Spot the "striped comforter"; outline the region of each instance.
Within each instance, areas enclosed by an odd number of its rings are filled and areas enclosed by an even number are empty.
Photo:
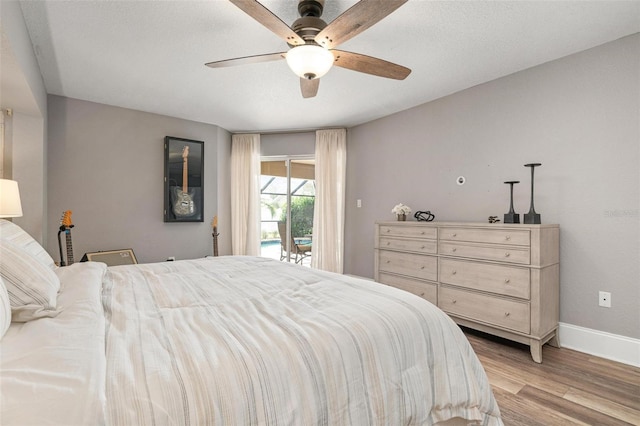
[[[102,298],[106,314],[107,395],[107,425],[432,425],[452,419],[467,419],[462,424],[502,425],[498,409],[482,367],[460,329],[435,306],[411,294],[373,282],[315,270],[262,258],[246,257],[219,257],[206,259],[112,267],[106,272]]]

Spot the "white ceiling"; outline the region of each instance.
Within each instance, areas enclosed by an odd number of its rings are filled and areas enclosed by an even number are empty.
[[[342,45],[340,49],[378,57],[411,68],[412,72],[405,81],[388,80],[335,67],[322,79],[317,97],[305,100],[300,96],[299,80],[282,61],[218,69],[204,67],[205,62],[252,55],[285,51],[288,47],[280,39],[226,0],[192,1],[22,1],[21,5],[48,93],[219,125],[232,132],[298,130],[355,125],[388,115],[503,76],[635,33],[640,31],[640,1],[441,1],[411,0],[379,23]],[[298,17],[295,0],[262,0],[263,4],[289,25]],[[326,0],[323,19],[329,22],[354,4],[356,0]]]

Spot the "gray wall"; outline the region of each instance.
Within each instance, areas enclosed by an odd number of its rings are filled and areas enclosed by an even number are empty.
[[[14,112],[11,118],[10,135],[12,171],[11,178],[18,181],[23,212],[23,217],[12,220],[43,244],[46,240],[47,228],[45,217],[46,199],[46,157],[47,153],[45,139],[45,121],[42,117],[29,115],[18,112]]]
[[[162,261],[173,255],[178,259],[203,257],[212,253],[211,220],[216,213],[220,219],[221,240],[228,241],[230,228],[227,161],[230,150],[230,135],[216,126],[169,117],[56,96],[49,96],[48,217],[49,228],[54,236],[63,211],[72,210],[74,227],[72,231],[74,255],[78,261],[85,252],[126,248],[132,248],[140,262]],[[205,206],[203,223],[163,223],[164,139],[166,135],[204,141],[205,165],[204,175]],[[59,258],[56,238],[49,238],[47,248],[55,260]],[[224,241],[219,254],[228,254],[230,244]]]
[[[46,186],[47,94],[18,1],[0,1],[0,15],[3,50],[3,68],[8,64],[16,67],[13,82],[4,72],[0,76],[3,90],[0,99],[0,107],[13,109],[13,117],[5,117],[5,166],[9,173],[3,177],[18,180],[24,216],[12,220],[41,243],[46,243],[47,232],[45,220]]]
[[[378,220],[395,220],[390,208],[401,201],[416,210],[431,210],[438,220],[486,222],[489,215],[502,216],[508,209],[508,187],[502,181],[521,180],[515,189],[515,210],[520,214],[529,210],[530,174],[524,163],[539,162],[543,165],[536,170],[535,206],[544,223],[559,223],[561,228],[561,322],[640,339],[640,173],[640,35],[635,35],[487,83],[385,118],[349,129],[348,152],[345,273],[373,277],[373,223]],[[612,309],[598,307],[598,290],[612,292]],[[459,186],[454,182],[459,174],[468,178],[465,185]],[[356,199],[362,199],[363,208],[356,208]]]
[[[315,132],[297,132],[293,133],[281,133],[265,134],[261,135],[261,156],[277,156],[288,155],[292,156],[299,155],[314,155],[315,149]]]

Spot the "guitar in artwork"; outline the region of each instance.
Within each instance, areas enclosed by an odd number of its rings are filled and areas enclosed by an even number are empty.
[[[173,188],[173,211],[176,217],[188,217],[194,215],[195,211],[194,198],[194,191],[189,192],[188,185],[188,164],[189,146],[185,145],[182,152],[183,164],[183,184],[181,188],[177,186]]]
[[[64,233],[66,241],[66,264],[62,255],[62,250],[59,238],[60,258],[61,258],[60,265],[63,266],[68,266],[74,263],[73,251],[71,234],[71,230],[74,226],[71,220],[72,211],[68,210],[63,213],[61,221],[60,229],[58,233],[58,238],[60,237],[60,233]]]

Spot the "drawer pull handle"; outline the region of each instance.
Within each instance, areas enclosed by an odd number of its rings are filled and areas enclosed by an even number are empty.
[[[425,231],[423,231],[422,230],[421,235],[424,235],[425,233]]]
[[[505,317],[509,317],[510,315],[509,311],[508,313],[507,311],[505,314]]]
[[[458,301],[454,299],[452,302],[454,304],[458,303],[456,302]]]
[[[509,257],[510,255],[509,251],[508,253],[507,251],[505,254],[505,257]]]
[[[421,266],[421,268],[419,269],[424,270],[425,268],[425,266]]]
[[[424,292],[420,294],[420,297],[424,297],[425,293]]]
[[[452,248],[452,252],[456,252],[457,249],[456,248]]]
[[[510,236],[506,236],[505,239],[508,241],[510,241],[511,237]]]
[[[390,231],[390,229],[387,229],[386,232],[389,233]]]
[[[421,249],[425,249],[425,246],[423,245],[422,244]]]
[[[457,235],[457,233],[453,233],[452,236],[452,237],[456,237]]]
[[[452,275],[456,275],[457,273],[456,269],[455,271],[454,269],[452,272]]]
[[[504,282],[508,284],[510,281],[510,279],[509,278],[505,278]]]
[[[386,260],[387,265],[388,264],[392,262],[390,260]]]
[[[391,245],[390,244],[390,242],[387,242],[387,246]]]

